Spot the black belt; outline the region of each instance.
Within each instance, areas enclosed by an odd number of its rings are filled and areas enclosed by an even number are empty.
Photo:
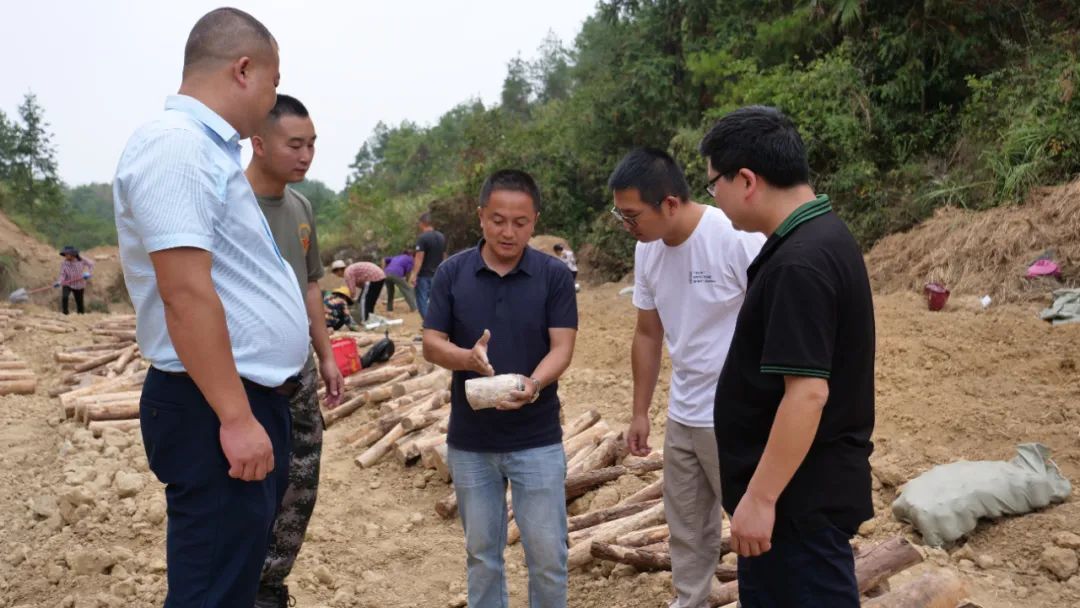
[[[299,379],[299,374],[288,379],[282,384],[276,387],[268,387],[241,377],[242,384],[247,388],[264,392],[272,392],[290,399],[294,396],[301,386]],[[176,372],[166,371],[155,367],[152,369],[167,375],[180,378],[191,379],[190,375],[185,372]]]

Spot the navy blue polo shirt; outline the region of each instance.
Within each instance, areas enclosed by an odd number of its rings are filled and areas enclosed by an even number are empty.
[[[724,508],[733,515],[760,461],[785,392],[784,375],[820,378],[827,380],[830,392],[808,454],[777,501],[774,538],[800,534],[830,524],[852,535],[861,522],[873,516],[869,457],[873,449],[875,325],[870,285],[861,250],[842,220],[832,211],[828,196],[822,195],[795,210],[769,238],[748,270],[749,287],[737,321],[729,353],[718,382],[715,403],[715,424]]]
[[[488,348],[488,358],[497,374],[514,373],[530,376],[550,350],[549,328],[577,328],[578,318],[573,276],[560,260],[527,247],[517,266],[503,277],[488,268],[481,255],[482,240],[479,245],[454,255],[440,265],[434,277],[424,328],[447,333],[452,344],[470,350],[486,328],[491,332]],[[457,449],[481,452],[509,452],[557,444],[562,438],[556,382],[544,388],[538,401],[513,411],[490,409],[474,411],[466,401],[464,382],[479,375],[470,371],[454,371],[453,376],[448,444]]]

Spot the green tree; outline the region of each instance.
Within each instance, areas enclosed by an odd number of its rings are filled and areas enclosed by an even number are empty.
[[[509,61],[507,75],[504,79],[501,96],[501,103],[504,111],[517,118],[524,118],[528,116],[531,98],[533,94],[533,86],[529,78],[529,66],[520,56]]]
[[[22,125],[17,128],[8,180],[11,186],[17,212],[25,214],[34,222],[48,217],[55,221],[64,217],[63,196],[57,170],[52,135],[44,118],[44,111],[33,93],[27,93],[18,109]]]
[[[988,206],[1021,199],[1033,185],[1067,179],[1080,173],[1080,72],[1080,0],[991,0],[871,2],[848,0],[602,0],[569,46],[549,35],[531,60],[519,56],[508,63],[499,104],[491,108],[470,100],[451,108],[434,125],[379,125],[358,153],[339,224],[347,238],[391,243],[410,239],[414,213],[429,206],[445,221],[468,225],[480,182],[494,169],[519,166],[538,178],[545,204],[538,229],[569,237],[584,256],[601,261],[605,277],[620,277],[631,264],[633,241],[607,215],[606,178],[620,157],[633,146],[650,145],[669,149],[684,166],[697,198],[705,168],[696,146],[713,121],[734,108],[751,104],[774,104],[793,118],[805,139],[815,188],[830,194],[864,246],[887,233],[912,226],[941,205]],[[464,225],[459,238],[469,239]]]
[[[564,47],[561,41],[553,32],[549,32],[543,41],[539,50],[539,57],[529,65],[530,79],[532,83],[532,87],[536,92],[536,101],[541,104],[557,100],[563,100],[570,96],[573,84],[572,67],[572,56],[570,51]]]
[[[9,180],[12,175],[16,152],[16,148],[19,138],[19,130],[18,125],[11,122],[3,111],[0,111],[0,180]]]
[[[342,211],[344,206],[342,196],[332,190],[324,183],[318,180],[309,179],[289,186],[305,196],[312,205],[317,225],[321,231],[325,227],[329,228],[340,221]]]

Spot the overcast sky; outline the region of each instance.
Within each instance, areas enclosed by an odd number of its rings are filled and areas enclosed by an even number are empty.
[[[324,181],[336,191],[344,186],[349,164],[378,121],[394,124],[406,119],[429,125],[457,103],[479,96],[487,106],[498,101],[508,61],[519,54],[531,60],[549,30],[569,45],[595,7],[595,0],[339,0],[258,0],[233,3],[264,22],[280,43],[282,80],[279,92],[295,95],[309,107],[318,132],[317,154],[308,177]],[[4,31],[0,41],[0,109],[12,117],[27,90],[35,92],[54,133],[61,178],[70,185],[111,181],[119,155],[131,131],[161,110],[165,97],[178,90],[185,39],[196,19],[222,3],[199,0],[169,3],[128,0],[28,0],[3,4]]]

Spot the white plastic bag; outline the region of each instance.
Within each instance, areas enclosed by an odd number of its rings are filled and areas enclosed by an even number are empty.
[[[1023,514],[1056,502],[1062,502],[1071,492],[1071,483],[1062,476],[1055,463],[1049,459],[1050,450],[1037,442],[1017,445],[1018,455],[1010,461],[962,461],[934,467],[906,484],[892,506],[894,516],[899,520],[912,523],[928,545],[937,546],[956,540],[974,529],[979,518]]]

